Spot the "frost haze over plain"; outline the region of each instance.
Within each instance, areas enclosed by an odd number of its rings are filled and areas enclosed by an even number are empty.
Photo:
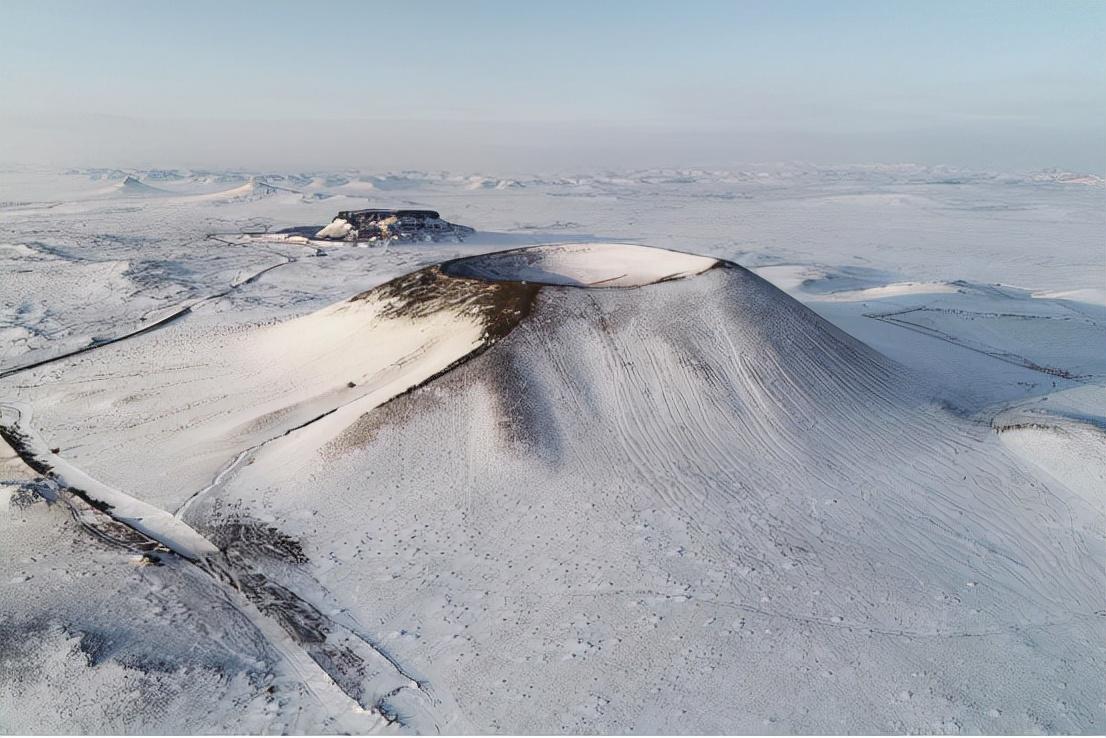
[[[1100,60],[1106,37],[1106,8],[1099,2],[1031,3],[756,3],[703,2],[687,9],[653,1],[635,4],[562,2],[522,8],[512,3],[447,4],[271,3],[261,13],[253,3],[152,5],[117,0],[107,3],[48,2],[0,7],[0,98],[12,103],[0,108],[0,163],[45,163],[55,166],[167,166],[303,169],[323,168],[488,170],[505,173],[732,165],[748,161],[915,162],[1007,171],[1052,167],[1106,174],[1106,70]],[[51,44],[41,44],[41,28],[50,28]]]

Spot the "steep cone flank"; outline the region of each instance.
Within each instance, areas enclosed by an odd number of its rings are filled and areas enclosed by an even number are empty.
[[[692,277],[628,290],[542,286],[528,316],[494,345],[435,380],[353,419],[319,423],[313,437],[291,435],[266,446],[196,514],[218,520],[222,510],[263,500],[285,533],[302,540],[312,576],[342,595],[342,604],[389,631],[419,634],[394,646],[462,707],[435,723],[528,732],[558,730],[562,714],[599,700],[604,712],[579,724],[612,731],[755,732],[771,717],[777,730],[805,732],[848,715],[853,730],[924,729],[928,723],[901,723],[901,692],[919,705],[919,716],[947,710],[950,685],[966,685],[951,699],[959,716],[984,700],[1017,727],[1025,699],[1057,700],[1062,683],[1089,690],[1096,664],[1072,658],[1101,633],[1099,576],[1104,554],[1093,508],[1042,484],[988,432],[933,408],[908,374],[745,269],[727,264]],[[483,274],[517,275],[491,256],[478,263]],[[475,274],[463,260],[443,267],[444,272]],[[801,711],[778,706],[784,686]],[[847,673],[849,689],[826,686]]]

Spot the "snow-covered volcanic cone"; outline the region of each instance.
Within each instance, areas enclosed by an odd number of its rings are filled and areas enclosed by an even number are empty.
[[[159,197],[172,195],[167,191],[147,184],[128,174],[122,181],[97,192],[98,195],[108,197]]]
[[[296,671],[317,695],[336,688],[354,705],[418,732],[1081,732],[1101,729],[1103,535],[1101,506],[1028,468],[987,427],[956,417],[938,406],[926,384],[750,272],[728,262],[638,246],[589,244],[541,247],[467,258],[424,269],[304,318],[233,337],[239,353],[205,378],[190,377],[173,415],[151,419],[171,390],[120,389],[133,422],[104,427],[105,397],[84,417],[53,424],[55,436],[71,426],[121,459],[129,493],[150,496],[221,550],[198,565],[247,594],[259,623],[277,623],[306,657]],[[42,393],[98,390],[92,381]]]
[[[258,200],[277,194],[280,189],[255,177],[250,177],[248,181],[243,184],[227,190],[197,197],[200,199],[217,202],[242,202]]]
[[[537,248],[460,260],[384,287],[415,315],[497,286],[513,299],[483,304],[485,325],[497,342],[436,379],[354,418],[342,412],[264,446],[189,516],[198,527],[223,525],[242,509],[264,517],[304,547],[302,573],[387,641],[391,655],[423,676],[435,698],[392,702],[422,729],[539,732],[754,732],[1083,729],[1092,716],[1056,705],[1092,705],[1101,642],[1102,521],[1092,506],[1034,478],[989,432],[932,407],[918,381],[758,277],[734,264],[627,245]]]

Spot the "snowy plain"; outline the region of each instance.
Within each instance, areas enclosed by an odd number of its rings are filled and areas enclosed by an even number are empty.
[[[659,170],[566,176],[73,170],[0,171],[0,715],[0,732],[685,732],[1102,733],[1106,707],[1106,183],[1093,175],[984,173],[907,165],[822,167],[788,164],[729,170]],[[360,245],[312,241],[278,231],[327,224],[338,211],[364,207],[427,207],[477,231],[462,242]]]

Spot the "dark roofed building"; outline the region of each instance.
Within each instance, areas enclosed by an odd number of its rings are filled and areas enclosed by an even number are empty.
[[[372,209],[339,211],[333,223],[317,233],[315,237],[336,240],[359,241],[436,241],[452,238],[459,240],[474,233],[474,229],[442,220],[438,211],[418,209]]]
[[[440,215],[437,211],[414,209],[360,209],[362,210],[339,211],[337,217],[347,221],[356,228],[362,223],[375,223],[392,217],[401,218],[408,218],[416,220],[440,219]]]

